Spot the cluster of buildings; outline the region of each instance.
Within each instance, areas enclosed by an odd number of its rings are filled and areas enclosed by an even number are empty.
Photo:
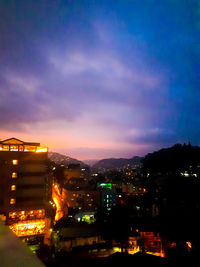
[[[90,169],[87,167],[81,168],[80,166],[72,165],[68,168],[64,168],[64,177],[66,178],[63,185],[57,184],[53,179],[52,174],[48,173],[47,168],[48,152],[47,147],[41,147],[39,143],[25,142],[15,138],[0,141],[0,217],[19,238],[32,239],[39,236],[44,239],[47,244],[54,224],[59,219],[68,215],[75,218],[78,222],[83,221],[90,223],[95,222],[95,214],[100,208],[106,211],[110,211],[112,207],[116,205],[116,192],[114,192],[109,184],[99,184],[98,189],[88,186],[88,178],[90,175]]]
[[[63,174],[62,183],[58,181],[53,174],[56,168],[55,166],[47,170],[48,152],[47,147],[41,147],[39,143],[25,142],[15,138],[0,141],[0,217],[19,238],[23,239],[28,243],[40,240],[43,243],[50,246],[53,242],[53,246],[71,248],[82,244],[87,245],[103,242],[98,230],[90,227],[96,220],[96,215],[99,211],[108,215],[117,204],[127,200],[128,196],[142,196],[146,193],[146,189],[140,181],[130,179],[131,173],[128,171],[128,178],[126,182],[122,181],[93,182],[98,174],[91,174],[90,167],[72,164],[62,169]],[[71,219],[76,225],[71,224],[63,228],[61,227],[59,231],[53,230],[56,223],[62,218]],[[134,238],[131,244],[135,242]],[[137,249],[135,244],[134,249]]]

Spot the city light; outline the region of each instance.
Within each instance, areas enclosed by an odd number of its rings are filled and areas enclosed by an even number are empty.
[[[15,172],[12,173],[12,178],[17,178],[17,173]]]
[[[47,147],[37,147],[36,152],[47,152]]]
[[[112,184],[110,183],[102,183],[98,185],[100,186],[98,187],[110,189],[111,191],[112,187]]]
[[[16,202],[17,201],[13,198],[10,199],[10,204],[15,204]]]
[[[186,242],[188,249],[191,249],[192,247],[192,246],[191,242],[187,241],[189,242]]]
[[[16,185],[12,185],[11,187],[11,191],[15,191],[16,189]]]
[[[43,234],[45,230],[45,221],[43,220],[38,220],[34,221],[28,221],[21,223],[17,223],[10,226],[9,226],[12,231],[18,236],[27,236],[34,235]]]
[[[6,151],[17,152],[15,151],[20,152],[46,152],[48,151],[47,147],[36,146],[30,145],[0,145],[0,151]]]

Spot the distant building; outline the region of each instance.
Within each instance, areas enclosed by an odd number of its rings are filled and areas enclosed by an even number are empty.
[[[71,252],[74,248],[78,247],[78,248],[97,244],[104,243],[104,241],[100,235],[98,227],[94,225],[93,225],[74,223],[75,224],[70,224],[67,226],[59,227],[59,231],[54,231],[52,241],[54,245],[56,251],[66,251]]]
[[[122,193],[128,194],[131,195],[142,195],[146,193],[146,189],[142,183],[122,183]]]
[[[117,197],[116,190],[112,188],[112,184],[110,183],[100,183],[98,185],[100,192],[100,205],[102,210],[108,213],[112,210],[112,209],[117,203]]]
[[[99,209],[100,205],[100,192],[99,192],[96,190],[92,190],[86,189],[82,190],[72,189],[66,187],[62,189],[62,197],[65,201],[66,205],[67,203],[68,208],[80,210],[78,211],[96,211]]]
[[[80,164],[70,164],[65,168],[64,169],[64,183],[68,183],[71,179],[77,179],[81,178],[85,183],[89,180],[91,175],[90,171],[90,167],[88,166],[82,166],[81,168]]]
[[[68,182],[70,178],[80,178],[81,176],[81,169],[80,164],[70,164],[66,169],[65,167],[64,171],[65,182]]]
[[[49,201],[51,197],[51,182],[47,175],[47,147],[41,147],[39,143],[25,142],[15,138],[11,138],[6,140],[0,141],[0,213],[4,216],[6,224],[9,225],[13,232],[19,237],[44,235],[45,231],[50,224],[50,219],[48,219],[49,215],[50,207]]]

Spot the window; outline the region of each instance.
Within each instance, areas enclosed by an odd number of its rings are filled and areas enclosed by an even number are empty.
[[[12,178],[17,178],[17,173],[15,172],[12,173]]]
[[[37,147],[36,152],[47,152],[47,148],[45,147]]]
[[[36,147],[34,146],[24,146],[24,151],[27,152],[35,152],[36,151]]]
[[[19,151],[21,151],[21,153],[24,149],[22,145],[19,146]]]
[[[9,151],[9,146],[7,145],[3,145],[2,150],[3,151]]]
[[[18,146],[14,145],[10,146],[10,151],[18,151]]]
[[[16,202],[17,201],[13,198],[10,199],[10,204],[15,204]]]
[[[12,160],[12,164],[14,165],[18,165],[18,160]]]
[[[15,191],[16,189],[16,185],[11,185],[11,191]]]

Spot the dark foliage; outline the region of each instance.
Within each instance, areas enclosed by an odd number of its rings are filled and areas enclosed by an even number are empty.
[[[160,150],[153,153],[150,153],[146,155],[144,159],[142,159],[143,167],[144,172],[155,173],[153,172],[168,173],[176,173],[182,171],[188,170],[189,171],[199,171],[200,161],[200,147],[196,146],[191,146],[190,142],[188,145],[185,145],[177,144],[169,148],[163,149]]]

